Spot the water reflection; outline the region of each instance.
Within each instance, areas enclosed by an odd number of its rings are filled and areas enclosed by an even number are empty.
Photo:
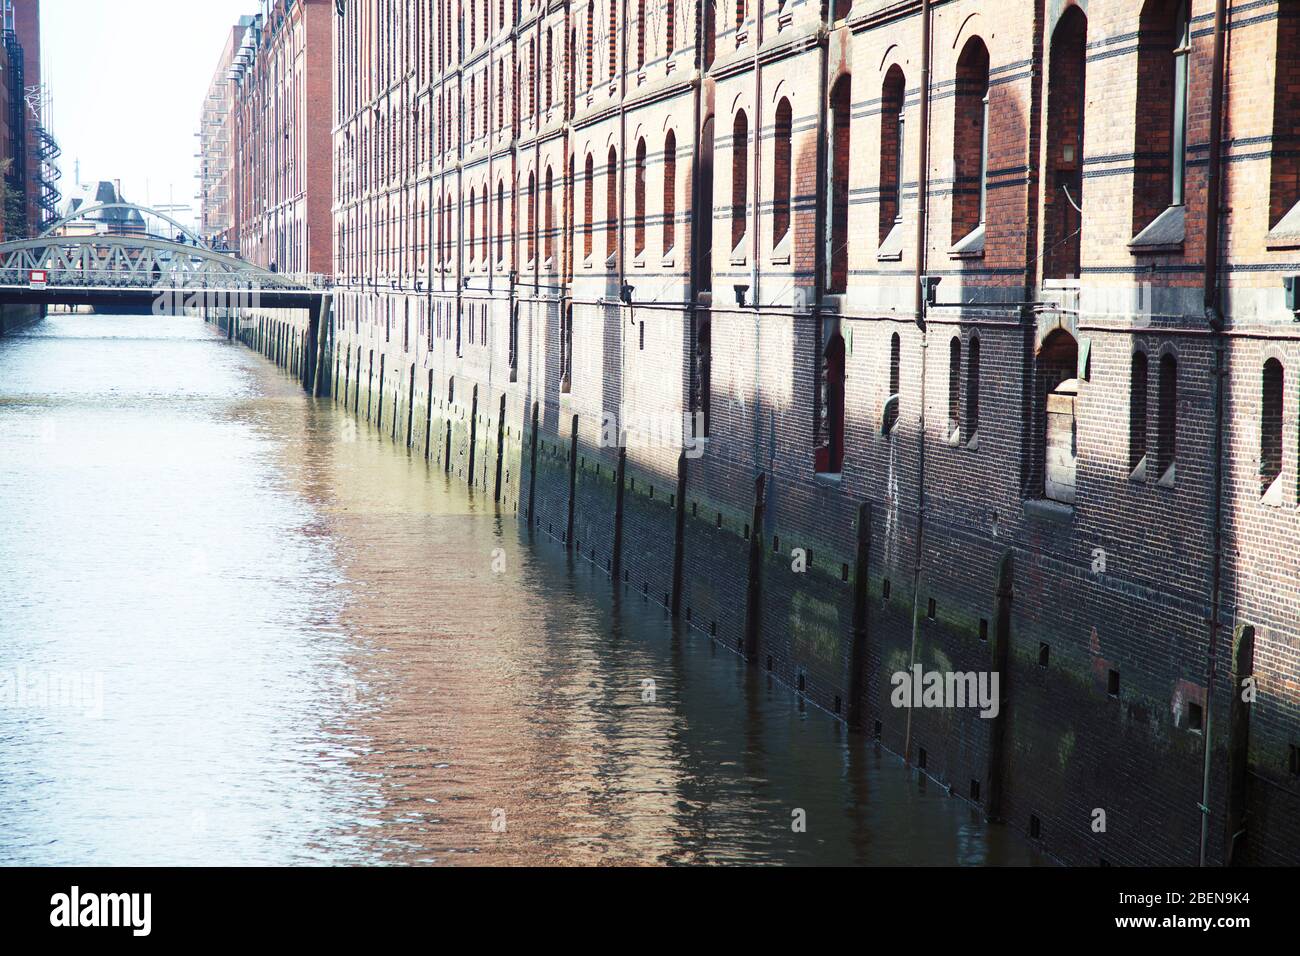
[[[52,700],[0,699],[0,863],[704,863],[1031,863],[1030,851],[934,785],[920,786],[903,768],[697,632],[684,630],[639,595],[613,599],[605,576],[549,541],[530,542],[517,522],[331,405],[306,399],[291,379],[194,320],[55,316],[0,345],[0,670],[30,690],[35,676],[101,678],[102,717]]]

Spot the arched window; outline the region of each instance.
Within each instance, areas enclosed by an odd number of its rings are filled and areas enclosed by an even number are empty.
[[[1295,54],[1300,48],[1300,5],[1283,3],[1278,5],[1277,37],[1274,60],[1275,76],[1273,98],[1273,142],[1269,218],[1268,223],[1278,236],[1287,240],[1287,248],[1300,244],[1300,57]]]
[[[607,0],[609,5],[608,10],[608,65],[609,81],[613,81],[617,74],[617,40],[618,36],[617,19],[617,0]]]
[[[1135,480],[1145,480],[1145,465],[1147,454],[1148,378],[1149,374],[1147,357],[1145,353],[1138,351],[1132,355],[1131,366],[1129,420],[1129,464],[1130,476]]]
[[[474,212],[476,204],[476,192],[474,188],[471,188],[465,217],[467,221],[468,230],[467,259],[472,263],[475,253],[475,221]]]
[[[1161,357],[1159,366],[1157,436],[1157,472],[1159,483],[1163,485],[1171,485],[1175,480],[1177,414],[1177,361],[1173,354],[1167,353]]]
[[[829,116],[831,191],[830,222],[826,237],[828,246],[826,257],[826,290],[834,295],[847,290],[848,263],[849,189],[851,161],[851,78],[846,73],[837,80],[830,94]]]
[[[496,210],[497,214],[496,257],[498,266],[502,266],[505,260],[504,251],[505,226],[504,215],[504,181],[499,179],[496,194]]]
[[[1049,188],[1045,191],[1044,274],[1046,278],[1077,278],[1080,273],[1080,244],[1082,192],[1082,154],[1084,141],[1085,91],[1085,60],[1087,37],[1087,19],[1078,5],[1066,8],[1053,34],[1050,53],[1048,107],[1048,141],[1046,179]]]
[[[891,338],[889,377],[889,394],[886,400],[881,429],[883,435],[887,436],[891,434],[896,426],[899,418],[899,407],[901,400],[900,392],[901,384],[901,340],[898,333],[894,333]]]
[[[960,412],[961,392],[960,388],[962,352],[960,335],[955,335],[950,341],[948,396],[948,428],[949,440],[951,444],[956,444],[960,438],[961,417]]]
[[[986,211],[989,130],[989,54],[981,38],[974,36],[966,42],[958,61],[955,89],[955,115],[953,145],[954,187],[952,205],[952,242],[962,251],[982,251],[982,242],[973,235],[985,223]]]
[[[586,18],[585,53],[585,74],[586,86],[589,90],[594,85],[594,30],[595,8],[593,3],[589,3]]]
[[[1144,158],[1134,171],[1133,227],[1136,245],[1167,245],[1183,241],[1182,209],[1185,191],[1187,117],[1191,35],[1187,0],[1147,0],[1139,20],[1135,129],[1136,148]],[[1163,224],[1144,237],[1140,233],[1161,217]]]
[[[536,221],[537,187],[535,174],[530,171],[528,180],[527,199],[527,257],[530,264],[536,260]]]
[[[594,195],[594,157],[588,152],[584,169],[584,257],[590,259],[593,249],[593,217]]]
[[[903,111],[905,96],[905,79],[902,71],[896,63],[887,72],[882,88],[880,154],[880,174],[879,191],[880,201],[879,242],[883,245],[892,230],[902,217],[902,204],[904,125]]]
[[[1075,465],[1077,450],[1077,423],[1076,416],[1078,351],[1075,338],[1063,329],[1056,329],[1045,339],[1037,357],[1037,380],[1043,412],[1039,422],[1042,432],[1041,443],[1037,445],[1038,462],[1042,475],[1044,498],[1072,505],[1075,499]]]
[[[700,0],[703,11],[704,25],[703,23],[704,47],[703,66],[706,71],[711,67],[715,59],[716,43],[716,0]]]
[[[636,65],[639,70],[644,67],[646,60],[646,0],[637,0],[637,41]]]
[[[548,29],[546,35],[545,68],[544,76],[545,88],[545,108],[549,110],[553,103],[553,30]]]
[[[821,377],[820,412],[818,423],[818,441],[814,457],[815,472],[837,474],[842,471],[844,452],[845,343],[841,335],[836,331],[823,348]]]
[[[608,154],[606,176],[607,183],[606,208],[606,260],[613,260],[618,250],[618,230],[619,226],[618,201],[618,161],[616,149],[612,145]]]
[[[981,341],[978,335],[971,335],[967,364],[965,424],[965,442],[970,445],[977,438],[979,426]]]
[[[490,242],[489,219],[490,212],[489,191],[487,183],[485,181],[482,196],[482,216],[480,241],[481,247],[480,252],[485,269],[490,267]]]
[[[1269,358],[1264,364],[1262,380],[1260,459],[1261,494],[1266,494],[1281,474],[1283,458],[1283,427],[1284,371],[1281,362],[1275,358]]]
[[[733,250],[740,244],[746,232],[747,208],[748,141],[749,137],[747,116],[743,110],[737,112],[733,124],[732,155],[731,246]]]
[[[663,250],[665,254],[675,246],[675,225],[676,211],[675,206],[676,184],[676,151],[675,134],[671,129],[666,136],[663,177]]]
[[[634,256],[640,256],[644,252],[645,244],[646,188],[645,182],[646,170],[646,146],[644,137],[637,142],[634,171]]]
[[[552,266],[554,255],[553,243],[555,231],[554,222],[553,171],[548,165],[545,176],[545,190],[543,200],[545,205],[544,222],[544,255],[548,268]]]
[[[774,131],[773,201],[773,247],[777,246],[789,233],[791,213],[792,161],[792,109],[788,99],[783,98],[777,106]]]

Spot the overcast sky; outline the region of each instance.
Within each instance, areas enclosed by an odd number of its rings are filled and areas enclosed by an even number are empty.
[[[230,29],[241,15],[257,13],[260,0],[41,0],[44,80],[52,97],[52,131],[63,150],[61,188],[66,196],[74,188],[76,161],[80,160],[81,182],[119,178],[127,201],[157,206],[169,203],[196,205],[198,126],[202,102]],[[189,222],[195,216],[180,214],[176,218]]]

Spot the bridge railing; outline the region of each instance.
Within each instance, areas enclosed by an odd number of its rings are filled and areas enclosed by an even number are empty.
[[[45,285],[49,287],[76,288],[179,290],[202,290],[279,291],[292,290],[325,291],[332,287],[332,277],[316,274],[298,274],[243,272],[193,272],[158,269],[139,271],[129,271],[117,269],[63,268],[45,268]],[[0,285],[29,286],[31,281],[30,269],[0,268]]]

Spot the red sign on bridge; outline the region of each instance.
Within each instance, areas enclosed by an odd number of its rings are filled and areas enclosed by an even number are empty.
[[[44,288],[48,280],[48,274],[47,270],[42,270],[34,269],[29,271],[29,285],[34,288]]]

